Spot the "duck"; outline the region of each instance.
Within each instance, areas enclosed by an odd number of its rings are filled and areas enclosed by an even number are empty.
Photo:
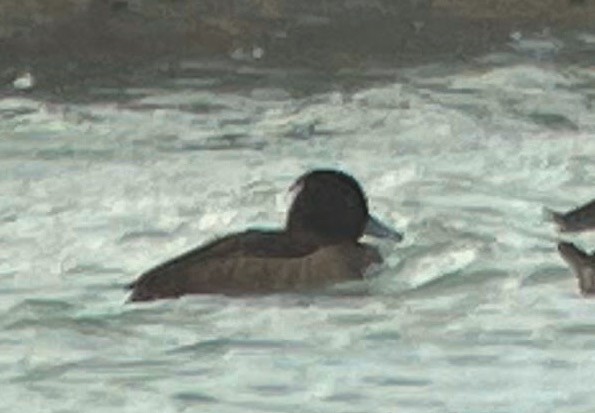
[[[559,231],[564,232],[574,232],[595,230],[595,198],[593,200],[583,205],[564,213],[554,211],[547,209],[547,212],[558,227]]]
[[[576,278],[577,276],[580,293],[586,296],[592,296],[595,292],[595,253],[589,254],[572,243],[570,242],[560,242],[557,247],[561,256],[570,267]]]
[[[377,247],[359,241],[363,234],[399,242],[404,238],[402,234],[369,213],[368,200],[361,186],[355,178],[346,172],[333,169],[315,169],[305,173],[296,180],[289,189],[295,196],[286,216],[285,228],[280,229],[251,229],[221,237],[156,266],[142,274],[128,286],[131,291],[128,302],[138,302],[171,299],[193,294],[220,294],[230,296],[257,295],[314,291],[326,288],[342,282],[363,279],[367,269],[373,265],[382,263],[382,258]]]

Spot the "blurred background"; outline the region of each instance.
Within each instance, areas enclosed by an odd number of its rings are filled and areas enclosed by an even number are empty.
[[[595,4],[587,0],[272,0],[52,0],[3,0],[0,5],[0,80],[9,81],[16,71],[43,67],[47,83],[55,83],[66,77],[70,83],[118,67],[138,68],[140,62],[154,63],[159,71],[174,71],[180,59],[211,56],[260,61],[262,65],[303,66],[330,71],[374,65],[380,62],[403,65],[417,64],[438,59],[463,59],[504,48],[514,33],[540,33],[544,36],[589,28],[595,24]]]

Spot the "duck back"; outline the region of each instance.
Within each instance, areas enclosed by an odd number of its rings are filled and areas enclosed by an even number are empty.
[[[365,270],[370,264],[381,262],[381,258],[376,249],[368,245],[359,243],[346,243],[321,246],[306,242],[298,242],[284,232],[262,231],[251,230],[217,240],[203,247],[192,250],[143,274],[129,287],[133,290],[129,301],[147,301],[165,298],[174,298],[189,294],[200,294],[217,293],[229,295],[262,294],[268,293],[301,291],[324,287],[337,282],[351,280],[361,279]]]

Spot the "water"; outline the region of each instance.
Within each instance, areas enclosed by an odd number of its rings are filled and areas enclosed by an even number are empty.
[[[589,412],[595,402],[595,307],[578,294],[576,282],[555,250],[556,231],[542,216],[543,206],[566,210],[594,198],[595,170],[595,71],[588,65],[575,65],[545,55],[565,50],[557,39],[554,48],[521,44],[512,55],[492,55],[467,64],[430,66],[359,73],[367,81],[354,88],[346,78],[325,79],[306,73],[215,68],[191,61],[177,78],[128,89],[89,87],[76,98],[57,100],[39,93],[7,95],[0,100],[0,382],[0,411],[13,412],[377,412]],[[353,173],[366,188],[373,212],[406,233],[404,244],[379,244],[387,261],[380,274],[356,287],[365,294],[283,295],[255,298],[198,297],[126,306],[124,285],[150,267],[214,237],[250,226],[280,226],[288,201],[285,190],[299,174],[312,167],[340,167]],[[584,234],[576,237],[585,248],[594,248],[595,237]]]

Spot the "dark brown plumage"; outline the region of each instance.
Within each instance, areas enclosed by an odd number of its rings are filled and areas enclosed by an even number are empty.
[[[566,213],[561,213],[553,211],[549,211],[553,220],[558,226],[559,230],[563,232],[573,232],[593,230],[595,229],[595,199]]]
[[[322,288],[341,281],[361,279],[365,270],[373,263],[378,263],[382,260],[376,248],[357,241],[365,232],[371,235],[401,240],[400,234],[381,224],[369,214],[366,197],[356,180],[346,173],[333,170],[314,170],[300,177],[293,185],[297,193],[288,215],[285,229],[278,231],[249,230],[241,233],[229,235],[186,253],[146,272],[130,285],[132,291],[130,301],[146,301],[165,298],[174,298],[189,294],[218,293],[232,295],[301,291]]]
[[[578,280],[579,288],[583,295],[591,295],[595,294],[595,254],[589,254],[577,247],[573,243],[567,242],[562,242],[558,244],[558,250],[563,259],[565,260]]]

